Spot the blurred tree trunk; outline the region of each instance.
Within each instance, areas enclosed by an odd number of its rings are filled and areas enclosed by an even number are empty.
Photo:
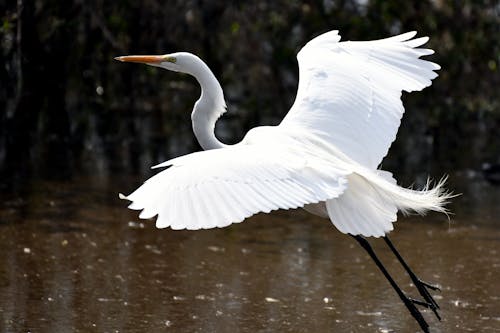
[[[67,71],[66,65],[71,43],[71,35],[72,3],[65,1],[58,3],[46,4],[36,11],[35,0],[17,0],[17,32],[15,57],[14,61],[17,83],[11,109],[7,112],[5,140],[5,157],[4,170],[11,174],[21,174],[41,171],[44,174],[62,175],[61,171],[67,170],[68,154],[69,122],[65,106],[66,85]],[[52,28],[50,33],[42,37],[39,32],[39,26],[50,27],[50,18],[60,19],[60,24]]]
[[[18,75],[17,89],[12,110],[8,113],[6,121],[6,145],[5,162],[4,166],[7,172],[11,174],[22,174],[29,166],[29,162],[31,158],[30,153],[40,109],[43,97],[40,93],[40,80],[43,75],[39,62],[41,46],[37,35],[34,0],[17,0],[17,50],[15,56],[18,60],[14,62],[18,67],[16,71]]]
[[[43,51],[43,56],[39,59],[44,62],[41,64],[43,75],[39,79],[39,83],[44,89],[40,89],[45,99],[42,109],[42,121],[40,121],[39,140],[46,140],[46,150],[41,152],[41,158],[44,162],[41,172],[49,176],[64,177],[68,175],[70,156],[69,144],[70,128],[65,98],[66,92],[70,51],[72,47],[72,38],[75,34],[74,29],[76,13],[72,1],[56,1],[43,9],[50,12],[45,17],[55,17],[61,20],[60,25],[52,32],[44,43],[51,46]]]

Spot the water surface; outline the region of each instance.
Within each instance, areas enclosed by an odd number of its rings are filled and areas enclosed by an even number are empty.
[[[119,191],[131,191],[139,181],[130,177],[106,179],[88,177],[64,182],[34,182],[17,194],[1,195],[0,216],[0,332],[378,332],[418,332],[419,328],[397,296],[366,254],[351,238],[341,234],[328,222],[298,210],[256,215],[245,222],[225,229],[189,231],[156,230],[152,220],[138,221],[136,212],[125,209],[126,203],[116,198]],[[443,319],[440,323],[428,310],[423,313],[434,332],[500,332],[500,227],[498,202],[500,189],[483,183],[464,184],[455,179],[455,187],[465,194],[451,207],[456,211],[450,221],[444,216],[432,214],[426,217],[401,218],[391,236],[393,241],[413,269],[422,279],[441,285],[442,293],[436,293]],[[416,297],[417,293],[395,258],[380,239],[371,241],[378,254],[405,291]]]

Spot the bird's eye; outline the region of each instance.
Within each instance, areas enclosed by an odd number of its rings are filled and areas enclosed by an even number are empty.
[[[175,57],[169,56],[165,56],[163,60],[166,62],[175,63],[176,63],[177,59]]]

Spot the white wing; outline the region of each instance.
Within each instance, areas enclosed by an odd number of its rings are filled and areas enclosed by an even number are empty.
[[[254,214],[279,209],[297,208],[309,203],[314,203],[337,197],[345,190],[347,172],[343,171],[323,160],[313,156],[308,156],[307,152],[295,152],[290,148],[266,145],[248,145],[240,144],[231,147],[194,153],[165,162],[158,166],[172,166],[151,178],[133,193],[124,198],[134,202],[128,207],[134,209],[143,209],[140,218],[150,218],[158,215],[156,226],[160,228],[169,227],[173,229],[203,229],[217,227],[224,227],[232,223],[237,223]]]
[[[417,32],[412,32],[385,39],[365,42],[339,42],[340,38],[337,31],[332,31],[317,37],[304,46],[297,56],[299,65],[299,74],[300,80],[296,100],[291,109],[280,125],[291,129],[302,128],[333,144],[346,155],[359,163],[374,169],[379,165],[395,138],[404,109],[400,99],[402,90],[409,92],[426,88],[437,75],[434,71],[440,68],[437,64],[419,59],[420,56],[432,54],[433,50],[415,48],[427,42],[427,37],[412,39]]]

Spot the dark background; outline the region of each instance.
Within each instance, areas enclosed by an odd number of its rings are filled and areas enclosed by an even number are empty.
[[[406,112],[398,138],[384,162],[383,168],[397,171],[400,178],[412,181],[417,173],[440,176],[444,173],[480,171],[484,164],[500,162],[499,144],[500,112],[498,97],[500,50],[499,35],[499,7],[497,1],[271,1],[148,1],[20,0],[1,2],[0,107],[0,162],[3,186],[33,178],[71,178],[76,175],[97,173],[105,177],[118,173],[144,174],[151,165],[173,156],[199,149],[190,128],[190,111],[199,94],[197,82],[189,77],[146,66],[117,63],[112,57],[129,54],[159,54],[183,51],[196,53],[209,64],[224,88],[229,111],[218,125],[218,137],[233,144],[251,127],[279,123],[293,102],[297,85],[298,73],[295,55],[307,41],[325,31],[339,29],[343,40],[366,40],[382,38],[412,30],[431,37],[428,47],[437,51],[429,59],[440,64],[442,69],[431,87],[404,97]]]

